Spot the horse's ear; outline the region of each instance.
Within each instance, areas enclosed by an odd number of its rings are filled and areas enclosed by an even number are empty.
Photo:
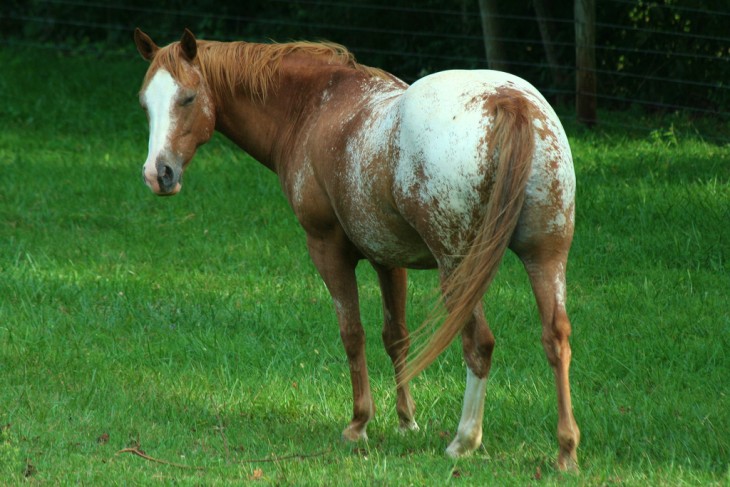
[[[154,57],[159,48],[149,36],[143,32],[138,28],[136,28],[134,34],[134,38],[137,49],[141,56],[147,61],[151,61]]]
[[[194,60],[197,54],[197,42],[195,37],[191,31],[186,28],[184,32],[180,41],[180,45],[183,53],[187,60],[191,62]]]

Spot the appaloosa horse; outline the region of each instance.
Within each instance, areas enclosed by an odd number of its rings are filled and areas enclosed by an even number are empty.
[[[150,120],[149,152],[143,170],[145,183],[158,195],[173,195],[181,189],[183,171],[198,148],[217,130],[278,175],[284,193],[306,233],[309,252],[332,297],[350,369],[354,399],[353,418],[342,434],[348,440],[366,439],[366,425],[374,414],[365,355],[365,339],[360,319],[355,269],[359,260],[368,259],[379,276],[384,314],[383,341],[395,368],[399,424],[404,431],[417,429],[408,381],[420,372],[461,332],[467,376],[463,410],[456,437],[446,450],[451,457],[468,454],[480,445],[486,384],[495,339],[485,320],[481,301],[508,246],[520,257],[529,275],[543,325],[542,342],[557,383],[559,469],[576,469],[579,430],[573,416],[569,385],[570,325],[565,308],[565,269],[574,226],[575,180],[569,144],[557,116],[537,90],[521,78],[495,71],[448,71],[427,76],[410,86],[384,71],[359,65],[344,47],[327,43],[256,44],[243,42],[227,43],[197,40],[187,29],[180,41],[161,48],[137,28],[134,38],[139,52],[150,64],[138,97]],[[447,316],[413,360],[406,361],[410,338],[405,324],[406,268],[439,268]]]

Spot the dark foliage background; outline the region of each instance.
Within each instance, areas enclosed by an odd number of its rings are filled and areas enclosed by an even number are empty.
[[[202,38],[267,42],[297,39],[330,40],[347,45],[363,63],[385,68],[410,82],[428,73],[451,68],[482,68],[487,67],[477,0],[280,0],[250,1],[200,0],[193,3],[176,0],[134,0],[105,2],[81,0],[4,0],[0,15],[0,44],[126,54],[132,51],[131,35],[134,27],[140,26],[162,44],[176,40],[185,26]],[[599,98],[601,107],[626,108],[633,105],[649,111],[688,111],[695,115],[727,116],[730,75],[730,6],[726,0],[601,0],[597,2],[597,71]],[[516,0],[499,4],[500,34],[510,71],[526,78],[555,100],[573,100],[575,55],[572,1],[546,0],[552,45],[557,55],[557,65],[548,65],[532,0]]]

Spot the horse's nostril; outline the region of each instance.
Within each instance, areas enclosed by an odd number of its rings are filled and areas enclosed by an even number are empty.
[[[172,167],[166,164],[162,164],[158,169],[158,182],[161,188],[167,191],[171,189],[174,184],[174,171]]]
[[[166,181],[171,182],[174,174],[173,169],[168,165],[164,165],[163,167],[163,171],[162,178]]]

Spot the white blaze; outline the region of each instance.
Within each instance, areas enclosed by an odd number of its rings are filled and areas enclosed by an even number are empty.
[[[144,166],[144,173],[147,184],[156,183],[157,176],[156,161],[159,155],[167,150],[169,145],[169,135],[174,127],[175,121],[172,117],[173,104],[180,87],[167,70],[160,69],[153,77],[141,95],[149,117],[149,131],[150,129],[148,156]]]

